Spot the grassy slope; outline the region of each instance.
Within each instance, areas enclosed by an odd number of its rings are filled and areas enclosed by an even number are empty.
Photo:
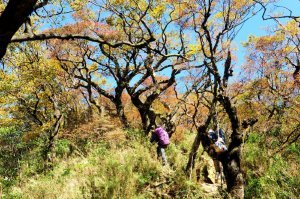
[[[245,197],[247,198],[290,199],[294,199],[299,198],[300,192],[300,174],[299,170],[300,160],[300,143],[295,143],[289,146],[284,150],[279,153],[275,153],[273,152],[276,147],[273,149],[270,143],[267,139],[268,137],[254,131],[250,136],[248,141],[244,149],[244,169],[247,175],[246,180],[246,184]]]
[[[167,167],[162,167],[160,162],[156,157],[156,146],[150,144],[148,139],[139,131],[135,130],[123,131],[119,129],[110,129],[110,131],[103,134],[102,141],[95,143],[86,145],[86,155],[75,153],[68,158],[56,156],[53,170],[43,174],[38,174],[33,172],[33,167],[26,164],[22,167],[19,178],[18,183],[5,193],[3,198],[155,198],[159,197],[172,198],[211,198],[204,194],[202,186],[193,179],[188,180],[183,172],[183,169],[187,161],[187,154],[183,153],[189,151],[191,141],[194,135],[190,134],[184,137],[191,140],[184,140],[179,145],[171,144],[167,150],[168,158],[171,166]]]
[[[93,140],[93,142],[84,143],[84,147],[76,150],[69,156],[69,141],[61,138],[56,144],[53,170],[43,173],[37,172],[40,162],[36,156],[32,155],[24,159],[19,175],[12,186],[3,189],[3,198],[221,198],[213,186],[208,186],[196,181],[196,175],[194,170],[190,179],[182,172],[187,162],[188,152],[195,135],[187,132],[172,138],[172,142],[167,150],[170,167],[162,167],[160,162],[156,157],[156,147],[138,130],[124,131],[109,123],[104,124],[103,119],[77,127],[75,131],[69,133],[76,139],[82,135],[85,140]],[[271,158],[267,155],[268,151],[263,147],[266,142],[261,135],[253,133],[244,147],[244,168],[247,175],[245,198],[296,198],[300,194],[299,187],[299,146],[293,144],[283,158],[280,153]],[[210,159],[202,157],[197,163],[195,171]],[[33,155],[38,153],[32,150]]]

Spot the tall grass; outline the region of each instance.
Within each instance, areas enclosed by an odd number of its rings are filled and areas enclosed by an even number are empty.
[[[4,193],[3,198],[163,198],[205,198],[200,185],[193,181],[188,180],[183,171],[188,156],[184,153],[188,150],[188,145],[186,141],[182,141],[183,145],[176,146],[173,142],[167,150],[170,167],[162,167],[161,163],[156,156],[156,146],[150,144],[148,139],[139,130],[130,130],[123,133],[126,140],[117,138],[113,139],[109,138],[98,143],[88,145],[88,152],[86,156],[79,156],[75,154],[68,158],[63,155],[64,151],[68,153],[65,141],[57,145],[56,151],[60,154],[56,158],[56,163],[51,171],[41,174],[29,175],[28,169],[35,169],[29,165],[24,164],[20,174],[19,183],[8,192]],[[122,137],[120,132],[118,135]]]
[[[103,134],[97,142],[87,142],[76,149],[72,149],[70,140],[63,138],[57,139],[53,153],[53,169],[41,172],[43,167],[40,152],[40,147],[34,147],[22,156],[18,164],[18,172],[14,172],[15,179],[4,179],[2,173],[7,175],[7,171],[1,173],[1,185],[3,193],[2,198],[6,199],[25,198],[44,198],[48,199],[57,198],[67,199],[76,198],[167,198],[221,198],[220,193],[206,194],[201,182],[197,182],[195,171],[205,165],[205,160],[196,160],[196,167],[191,176],[187,176],[183,171],[188,160],[188,154],[195,135],[194,133],[182,131],[175,139],[171,138],[171,143],[166,150],[169,166],[164,168],[161,164],[161,160],[156,158],[156,145],[150,143],[149,138],[136,128],[125,131],[114,128]],[[300,152],[299,144],[295,143],[289,146],[284,152],[271,156],[267,136],[253,132],[250,136],[243,150],[243,167],[246,172],[246,181],[245,198],[297,198],[300,194],[299,188],[300,180],[299,172]]]
[[[266,137],[260,134],[256,133],[252,133],[249,138],[245,146],[244,162],[244,166],[247,174],[247,180],[245,194],[245,198],[267,198],[294,199],[299,198],[300,192],[299,184],[300,186],[299,162],[293,160],[294,158],[299,159],[299,153],[300,149],[298,145],[295,143],[289,147],[287,151],[271,155],[269,147]]]

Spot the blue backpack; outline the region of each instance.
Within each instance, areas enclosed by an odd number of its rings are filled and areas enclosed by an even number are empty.
[[[225,138],[225,134],[223,130],[221,129],[219,129],[218,136],[220,138],[224,141],[224,144],[226,142]]]
[[[213,132],[211,132],[209,133],[209,137],[212,141],[213,143],[213,147],[218,154],[224,152],[228,150],[225,143],[225,134],[223,130],[221,129],[218,130]]]

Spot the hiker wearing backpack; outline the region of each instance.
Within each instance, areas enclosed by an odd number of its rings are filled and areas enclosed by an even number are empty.
[[[218,161],[218,156],[224,152],[228,150],[227,149],[225,142],[225,134],[223,130],[221,129],[214,131],[211,129],[209,129],[208,134],[210,141],[209,153],[213,160],[216,172],[215,182],[218,183],[219,176],[221,175],[222,167],[222,166],[219,160]],[[221,178],[222,180],[222,175]]]
[[[165,131],[162,125],[158,126],[157,127],[152,133],[151,139],[150,141],[151,143],[156,142],[158,144],[157,147],[157,156],[159,157],[161,156],[162,158],[162,162],[163,166],[167,165],[167,158],[165,153],[165,149],[169,144],[170,142],[168,133]]]
[[[217,129],[219,130],[214,131],[211,129],[209,129],[208,134],[208,136],[210,140],[210,148],[214,150],[214,152],[218,155],[228,150],[227,149],[225,142],[225,134],[223,130],[221,129]]]

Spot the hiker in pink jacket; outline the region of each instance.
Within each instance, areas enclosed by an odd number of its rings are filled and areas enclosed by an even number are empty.
[[[150,142],[157,142],[158,146],[157,147],[157,156],[160,157],[161,155],[162,159],[162,163],[164,167],[167,163],[167,158],[165,153],[165,149],[169,144],[170,142],[168,133],[166,132],[162,126],[158,126],[152,133],[152,134]]]

